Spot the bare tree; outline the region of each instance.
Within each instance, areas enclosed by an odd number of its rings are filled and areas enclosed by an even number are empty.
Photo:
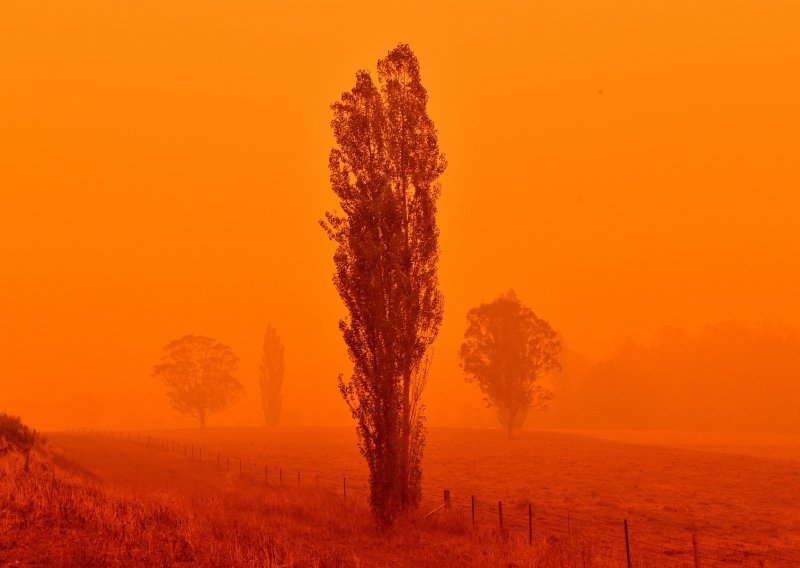
[[[438,283],[437,269],[439,253],[435,206],[441,191],[437,181],[447,165],[439,149],[435,127],[426,110],[427,94],[421,82],[418,60],[408,45],[400,45],[378,62],[377,86],[367,71],[358,71],[355,86],[332,105],[334,116],[331,125],[336,142],[329,159],[331,185],[340,202],[342,213],[328,212],[322,224],[331,240],[336,242],[334,283],[350,315],[339,323],[354,368],[349,382],[339,376],[339,388],[357,423],[361,452],[369,465],[372,510],[380,521],[387,525],[401,512],[417,506],[421,495],[421,461],[425,438],[423,409],[420,399],[427,375],[429,350],[439,330],[443,311],[443,302]]]
[[[467,317],[468,324],[460,351],[461,367],[465,373],[467,383],[477,382],[489,407],[495,406],[498,410],[498,417],[511,438],[514,431],[521,428],[530,409],[545,409],[553,394],[538,384],[541,378],[551,371],[558,369],[561,344],[557,334],[545,320],[538,318],[532,310],[524,305],[512,290],[487,304],[483,304],[470,310]]]
[[[153,375],[163,381],[170,389],[167,393],[172,406],[181,413],[198,419],[201,427],[205,427],[209,417],[220,412],[237,400],[244,390],[238,379],[234,376],[238,363],[238,359],[230,347],[210,338],[200,336],[188,335],[171,342],[165,346],[162,362],[154,367]]]
[[[259,374],[262,404],[265,422],[269,426],[278,426],[282,407],[282,387],[285,367],[284,362],[284,346],[282,341],[274,327],[268,324],[263,342],[261,363],[259,369]]]

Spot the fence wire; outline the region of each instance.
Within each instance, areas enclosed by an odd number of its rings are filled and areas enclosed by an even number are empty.
[[[458,514],[465,523],[471,523],[476,530],[489,529],[504,537],[526,540],[537,549],[557,550],[567,557],[591,553],[592,557],[634,567],[711,567],[740,566],[764,568],[786,568],[800,566],[800,550],[762,546],[708,534],[696,534],[686,531],[683,538],[678,536],[675,528],[668,527],[669,533],[652,526],[620,519],[584,518],[570,513],[535,506],[524,502],[481,499],[477,496],[450,495],[449,506],[443,506],[443,493],[425,492],[420,505],[424,511],[449,511]],[[261,482],[268,486],[311,488],[340,495],[343,499],[369,506],[369,481],[367,477],[351,474],[335,475],[303,472],[297,469],[287,470],[267,462],[219,451],[208,452],[188,441],[137,433],[89,432],[82,433],[123,439],[177,454],[229,473],[238,473],[241,478]],[[786,530],[784,526],[758,521],[777,530]]]

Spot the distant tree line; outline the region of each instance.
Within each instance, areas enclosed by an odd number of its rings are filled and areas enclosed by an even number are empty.
[[[694,335],[674,327],[663,327],[647,342],[628,340],[607,357],[592,363],[573,351],[564,352],[562,372],[553,375],[553,388],[556,395],[547,417],[542,418],[543,426],[581,429],[776,432],[796,432],[800,426],[800,380],[800,334],[795,330],[777,325],[757,325],[729,322],[708,326]]]

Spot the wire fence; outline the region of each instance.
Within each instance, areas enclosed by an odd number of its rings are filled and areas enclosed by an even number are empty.
[[[421,505],[424,511],[429,511],[425,518],[436,515],[457,515],[476,530],[492,531],[500,540],[525,542],[536,550],[556,551],[561,558],[590,557],[612,565],[632,567],[722,567],[739,566],[761,568],[786,568],[800,566],[800,550],[738,541],[721,536],[655,526],[651,523],[619,519],[587,518],[518,500],[488,500],[475,495],[453,495],[448,488],[439,493],[424,492]],[[367,505],[369,498],[369,481],[365,476],[323,474],[289,470],[244,456],[206,450],[193,442],[131,432],[89,431],[83,430],[83,434],[123,439],[153,448],[172,452],[187,458],[267,485],[291,488],[312,488],[340,495],[344,499]]]

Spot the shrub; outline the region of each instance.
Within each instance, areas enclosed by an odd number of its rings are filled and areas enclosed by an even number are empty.
[[[36,432],[22,423],[19,417],[9,415],[5,413],[0,413],[0,454],[4,454],[10,451],[15,451],[27,452],[31,450],[34,445],[36,438]]]

